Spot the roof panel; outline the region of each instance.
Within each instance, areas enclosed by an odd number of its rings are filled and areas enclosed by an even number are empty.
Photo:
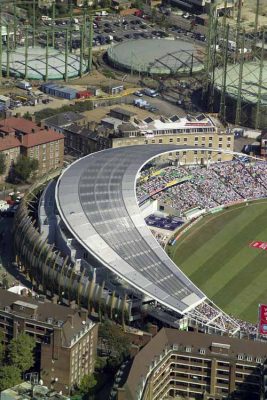
[[[58,186],[57,201],[59,211],[67,226],[84,248],[91,252],[108,268],[117,273],[132,285],[144,293],[178,312],[183,313],[194,303],[198,302],[206,297],[180,270],[168,257],[165,252],[154,238],[146,225],[136,200],[135,189],[135,179],[138,172],[147,161],[165,152],[185,150],[185,146],[163,145],[147,145],[145,146],[133,146],[106,150],[85,157],[76,162],[63,172]]]

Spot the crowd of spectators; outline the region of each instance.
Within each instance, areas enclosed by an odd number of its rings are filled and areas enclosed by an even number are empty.
[[[256,336],[258,332],[258,328],[256,324],[251,323],[237,318],[231,315],[229,317],[214,306],[210,305],[208,302],[204,302],[195,307],[195,312],[200,314],[204,323],[208,323],[209,321],[213,321],[211,325],[215,325],[219,328],[223,328],[226,330],[234,330],[239,327],[241,332],[245,333],[249,335]]]
[[[189,210],[197,207],[208,210],[215,207],[247,199],[254,199],[267,197],[267,162],[259,161],[251,163],[244,163],[238,160],[216,163],[211,164],[207,167],[198,165],[186,166],[168,167],[163,169],[157,173],[153,171],[150,176],[147,170],[145,176],[140,178],[137,184],[137,198],[140,199],[145,195],[149,195],[152,199],[159,200],[161,204],[168,205],[175,209],[179,210],[182,214]],[[182,179],[182,182],[175,184],[167,189],[166,185],[176,179]]]
[[[182,169],[171,167],[167,167],[156,172],[156,169],[147,170],[141,173],[140,179],[137,186],[137,195],[138,199],[147,194],[151,194],[156,191],[164,189],[167,183],[168,183],[175,179],[178,179],[184,176],[185,174],[184,170]],[[149,173],[150,170],[150,175]]]

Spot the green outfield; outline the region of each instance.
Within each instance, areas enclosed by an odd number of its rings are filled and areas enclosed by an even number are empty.
[[[240,206],[211,215],[205,217],[180,238],[176,245],[168,247],[167,251],[176,263],[204,293],[226,312],[252,322],[257,322],[258,303],[267,303],[267,250],[254,249],[248,246],[251,242],[256,240],[267,242],[267,201],[252,202],[247,206]]]

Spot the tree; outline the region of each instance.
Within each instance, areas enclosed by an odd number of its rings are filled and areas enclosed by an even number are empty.
[[[90,393],[91,390],[96,386],[97,382],[93,374],[89,374],[91,375],[84,375],[80,382],[79,389],[82,394],[86,394]]]
[[[7,366],[0,367],[0,391],[1,391],[14,386],[20,383],[21,381],[21,373],[19,369],[12,365],[5,365]]]
[[[4,152],[3,154],[1,151],[0,156],[0,175],[3,175],[4,174],[6,170],[6,165]]]
[[[103,371],[106,365],[106,359],[98,356],[96,359],[95,368],[95,370],[100,372]]]
[[[142,0],[135,0],[133,3],[133,7],[138,9],[142,9],[144,8],[144,4]]]
[[[101,6],[104,8],[110,8],[111,4],[111,1],[109,0],[102,0],[101,2]]]
[[[28,110],[23,116],[23,118],[28,120],[32,121],[32,116],[29,112]]]
[[[152,8],[151,13],[151,19],[152,23],[155,23],[157,19],[157,12],[155,8]]]
[[[108,356],[108,364],[114,368],[120,364],[130,353],[130,343],[128,338],[125,334],[120,326],[114,323],[109,320],[107,320],[100,325],[99,332],[99,336],[101,340],[103,346]]]
[[[4,336],[3,332],[0,332],[0,365],[4,364],[3,363],[3,362],[5,355],[5,349]]]
[[[5,275],[2,279],[2,285],[4,289],[8,289],[9,287],[9,282],[6,276]]]
[[[31,174],[37,170],[38,168],[38,160],[29,158],[25,156],[19,156],[16,163],[14,165],[13,169],[13,173],[16,179],[22,181],[26,181],[30,178]]]
[[[34,356],[33,352],[35,347],[35,343],[34,339],[25,333],[20,333],[17,338],[13,338],[10,343],[8,347],[8,358],[11,365],[17,368],[22,372],[29,370],[34,364]]]

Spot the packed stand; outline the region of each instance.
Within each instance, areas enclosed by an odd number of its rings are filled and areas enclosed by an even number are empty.
[[[267,193],[267,190],[263,183],[259,181],[255,174],[257,170],[257,163],[256,168],[252,165],[244,166],[244,164],[238,161],[234,161],[227,163],[218,163],[213,166],[213,170],[217,173],[219,177],[226,185],[230,185],[235,191],[245,199],[258,198],[265,197]],[[265,165],[265,175],[267,171],[266,162]]]
[[[161,170],[158,175],[153,175],[154,170],[147,170],[141,173],[140,182],[137,186],[137,196],[139,200],[143,195],[150,194],[156,191],[164,189],[167,183],[171,182],[173,180],[182,178],[186,176],[187,172],[181,168],[172,167],[168,167]]]
[[[236,160],[235,161],[216,163],[212,164],[208,167],[198,166],[168,167],[161,171],[157,175],[151,176],[152,172],[146,171],[146,178],[142,177],[137,184],[137,197],[139,201],[145,195],[149,197],[180,211],[182,214],[189,210],[197,207],[208,210],[214,207],[246,199],[255,199],[267,197],[267,162],[242,163]],[[166,186],[170,181],[182,178],[186,180],[166,189]],[[154,169],[153,174],[157,173]]]

